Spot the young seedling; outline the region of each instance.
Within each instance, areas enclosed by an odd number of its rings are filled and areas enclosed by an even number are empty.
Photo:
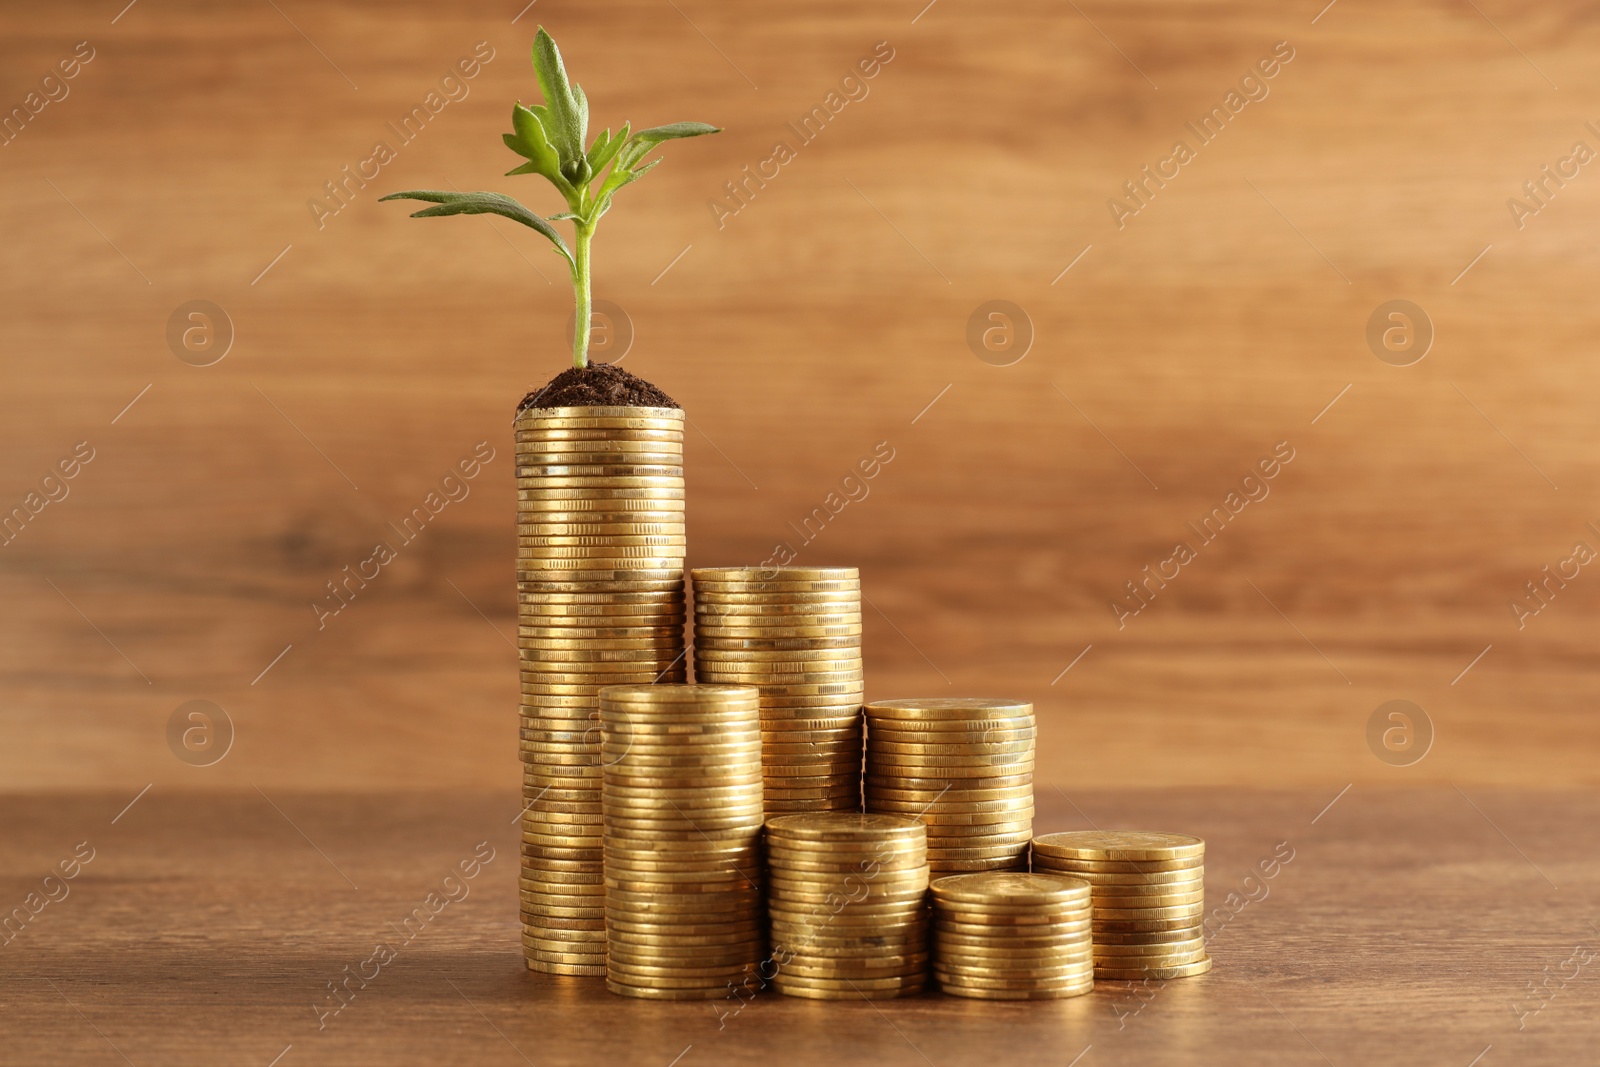
[[[586,150],[589,105],[581,88],[569,80],[557,45],[541,26],[532,48],[532,62],[546,103],[528,108],[517,102],[512,111],[513,133],[503,135],[504,144],[528,161],[506,174],[539,174],[548,180],[565,199],[569,211],[542,218],[510,197],[494,192],[408,190],[384,196],[381,200],[414,199],[436,205],[413,213],[412,217],[494,213],[530,227],[545,236],[568,265],[575,293],[574,367],[587,368],[591,320],[591,245],[598,220],[608,211],[616,191],[646,175],[661,159],[642,162],[647,154],[664,141],[720,132],[720,128],[697,122],[679,122],[632,132],[626,121],[615,136],[606,128]],[[551,221],[571,221],[574,228],[574,249],[570,249]]]

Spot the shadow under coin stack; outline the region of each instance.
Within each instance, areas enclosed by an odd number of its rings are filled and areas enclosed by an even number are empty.
[[[943,991],[954,996],[999,1000],[1058,999],[1091,992],[1095,975],[1090,939],[1090,886],[1076,879],[1018,872],[988,872],[937,878],[931,884],[934,914],[934,973]]]
[[[598,976],[606,974],[601,829],[601,775],[597,696],[603,685],[684,679],[684,492],[682,476],[683,413],[677,409],[628,407],[523,408],[515,421],[518,494],[518,594],[522,757],[525,763],[521,887],[524,950],[530,968],[551,973]]]
[[[1045,835],[1033,841],[1032,860],[1034,871],[1071,876],[1091,883],[1093,895],[1093,933],[1096,977],[1113,980],[1172,979],[1209,972],[1213,963],[1205,952],[1203,882],[1204,840],[1189,835],[1135,831],[1081,831]]]
[[[628,685],[601,692],[607,988],[616,994],[655,999],[706,999],[722,997],[757,972],[764,946],[760,842],[763,819],[760,724],[757,691],[749,687],[708,685]]]
[[[692,571],[695,619],[695,680],[760,687],[766,807],[768,814],[809,811],[860,811],[861,724],[860,708],[864,690],[860,580],[857,568],[700,568]]]
[[[771,926],[773,981],[779,993],[814,999],[885,999],[918,993],[925,988],[928,964],[926,889],[929,881],[925,827],[916,819],[887,815],[835,812],[775,816],[767,821],[768,911]]]
[[[1031,702],[975,698],[928,698],[869,702],[865,707],[867,727],[865,797],[867,811],[920,817],[927,825],[929,863],[934,873],[1024,868],[1032,829],[1036,719]]]

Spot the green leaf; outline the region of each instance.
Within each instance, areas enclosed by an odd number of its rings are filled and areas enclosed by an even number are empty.
[[[557,152],[550,142],[543,124],[534,112],[518,103],[513,106],[512,121],[515,133],[503,135],[504,143],[511,149],[530,161],[508,173],[512,174],[533,173],[540,174],[560,186],[564,180],[560,173],[560,160]]]
[[[697,122],[680,122],[638,131],[629,138],[618,158],[620,167],[631,168],[656,146],[667,140],[698,136],[720,132],[720,128]]]
[[[657,158],[635,169],[627,169],[618,164],[607,177],[595,199],[595,208],[593,217],[596,221],[610,209],[612,197],[617,190],[638,180],[663,161]]]
[[[569,81],[558,47],[546,31],[540,26],[532,50],[532,61],[551,121],[544,124],[552,144],[557,148],[562,164],[568,164],[583,159],[587,127],[587,102],[580,89],[575,92]]]
[[[571,264],[574,260],[562,236],[548,222],[513,199],[498,193],[481,191],[465,193],[430,190],[408,190],[383,196],[379,200],[410,199],[428,202],[437,205],[413,213],[411,217],[436,217],[460,214],[495,214],[514,220],[546,236],[555,246],[557,252]]]
[[[698,122],[678,122],[661,126],[644,129],[634,134],[632,140],[644,142],[651,146],[667,140],[699,136],[721,132],[721,128]]]
[[[629,124],[625,122],[615,137],[611,137],[609,129],[603,132],[590,147],[587,158],[593,173],[599,174],[621,149],[629,136]]]

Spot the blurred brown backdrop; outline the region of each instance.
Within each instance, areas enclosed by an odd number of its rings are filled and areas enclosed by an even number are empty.
[[[0,505],[18,506],[80,441],[94,456],[0,551],[0,782],[7,788],[288,785],[332,789],[515,784],[510,412],[524,390],[562,369],[571,290],[541,238],[489,219],[412,221],[378,194],[413,187],[495,188],[556,210],[500,143],[512,99],[538,98],[526,52],[536,24],[553,30],[601,125],[711,120],[724,135],[667,146],[664,166],[620,196],[597,241],[597,295],[624,308],[637,336],[622,365],[657,382],[688,408],[691,564],[758,563],[882,441],[895,457],[799,554],[800,563],[859,563],[867,585],[869,696],[999,691],[1038,701],[1044,784],[1588,783],[1595,779],[1598,578],[1583,568],[1520,625],[1508,603],[1584,543],[1600,550],[1594,342],[1600,171],[1572,160],[1559,187],[1540,170],[1600,145],[1600,8],[1586,2],[1152,2],[744,5],[698,0],[338,4],[100,1],[4,7],[0,104],[25,108],[0,150],[4,221]],[[483,440],[497,457],[357,599],[319,631],[311,604]],[[198,770],[168,751],[168,717],[191,698],[224,707],[238,731],[226,759]],[[1368,747],[1368,717],[1394,698],[1419,704],[1436,733],[1425,759],[1397,768]],[[1436,335],[1421,361],[1395,367],[1368,348],[1367,319],[1394,298],[1420,305]],[[192,367],[168,345],[168,317],[192,299],[224,308],[236,337],[219,363]],[[993,366],[968,347],[969,318],[991,299],[1017,304],[1034,332],[1025,358]],[[1210,545],[1186,532],[1282,441],[1294,456]],[[1122,628],[1110,604],[1183,538],[1198,554]],[[408,144],[388,130],[479,45],[488,59]],[[322,224],[307,204],[381,140],[396,157]],[[1108,202],[1182,140],[1195,154],[1117,226]],[[783,141],[795,156],[737,206],[724,188]],[[809,144],[788,128],[837,90],[845,102]],[[1227,96],[1277,46],[1284,61],[1229,113]],[[1216,106],[1229,120],[1209,144],[1188,129]],[[842,83],[873,52],[892,56],[870,80]],[[94,58],[41,88],[83,40]],[[1540,208],[1515,220],[1508,197]]]

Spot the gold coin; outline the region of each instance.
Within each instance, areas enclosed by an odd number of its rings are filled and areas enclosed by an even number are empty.
[[[728,997],[735,984],[755,979],[756,964],[752,963],[748,969],[741,971],[731,970],[705,975],[682,978],[655,977],[636,974],[615,969],[609,970],[606,981],[608,989],[618,993],[629,983],[635,984],[630,995],[659,999],[684,998],[693,995],[703,999]]]
[[[605,858],[605,869],[621,878],[645,878],[656,873],[689,873],[720,872],[727,869],[761,872],[763,859],[755,848],[748,848],[710,856],[695,857],[678,861],[667,859],[640,859],[615,853]]]
[[[857,813],[849,815],[792,815],[769,820],[767,825],[770,838],[776,843],[805,842],[826,846],[845,845],[877,846],[881,842],[916,842],[924,837],[921,824],[915,819],[886,814]]]
[[[782,966],[779,973],[803,980],[810,979],[852,981],[871,981],[886,978],[903,978],[922,975],[927,968],[928,957],[919,958],[914,957],[890,964],[879,964],[865,960],[853,960],[844,965],[832,963],[814,964],[802,957],[797,957]]]
[[[551,951],[524,946],[526,958],[531,962],[536,961],[543,964],[564,967],[598,967],[603,974],[604,966],[604,952],[590,953]],[[579,972],[558,972],[552,973],[581,973]]]
[[[867,790],[867,809],[920,816],[924,812],[976,812],[1002,809],[1013,802],[1031,800],[1033,796],[1032,781],[990,787],[982,787],[964,784],[961,779],[943,779],[936,788],[892,789],[874,781]]]
[[[713,591],[692,582],[690,586],[697,621],[716,626],[743,627],[841,625],[858,624],[863,620],[860,588],[808,591],[757,590],[746,593]]]
[[[1037,736],[1038,727],[1034,716],[1006,717],[977,714],[967,718],[933,719],[891,719],[876,715],[868,717],[868,724],[874,735],[886,741],[956,743],[974,740],[1020,740]]]
[[[861,634],[836,634],[795,632],[808,629],[816,631],[835,629],[831,627],[789,628],[777,632],[753,633],[748,631],[732,633],[724,632],[709,632],[697,626],[694,646],[700,651],[753,652],[834,653],[843,650],[852,652],[859,658],[862,646]]]
[[[784,637],[803,638],[858,637],[862,634],[862,616],[856,609],[781,613],[769,612],[764,605],[761,614],[737,614],[708,610],[704,602],[696,601],[694,615],[697,632],[708,638],[773,638]]]
[[[616,945],[642,949],[663,949],[668,951],[689,952],[700,951],[730,944],[746,944],[758,937],[758,928],[748,927],[728,934],[679,936],[671,933],[636,933],[614,930],[608,932],[609,939]]]
[[[518,428],[525,422],[541,426],[573,420],[583,421],[620,419],[625,421],[650,420],[671,424],[681,431],[685,416],[682,409],[639,406],[598,406],[536,407],[531,405],[519,408],[516,417]]]
[[[1139,886],[1096,886],[1094,896],[1097,905],[1118,908],[1157,906],[1162,907],[1196,902],[1204,899],[1203,884],[1197,880],[1189,883],[1173,883]]]
[[[772,864],[769,859],[767,880],[773,896],[795,901],[806,900],[819,900],[842,894],[854,899],[872,902],[922,902],[930,872],[926,866],[904,870],[836,872],[798,871]]]
[[[585,426],[532,420],[519,422],[515,429],[515,438],[518,443],[538,441],[592,441],[606,443],[621,441],[667,441],[679,446],[683,437],[683,428],[668,421],[653,424],[626,426]]]
[[[1065,999],[1086,994],[1093,990],[1093,981],[1079,985],[1030,990],[982,989],[944,985],[941,990],[949,995],[973,999],[1006,1000],[1032,1000]]]
[[[803,873],[875,873],[908,877],[925,867],[926,842],[921,836],[849,842],[792,842],[774,836],[769,826],[773,819],[787,816],[769,816],[766,853],[772,866]],[[806,813],[807,819],[829,814],[860,816],[860,812]]]
[[[807,931],[794,931],[780,936],[775,930],[772,938],[774,959],[781,959],[786,956],[804,956],[811,959],[844,959],[879,956],[885,954],[905,955],[928,951],[928,943],[920,930],[909,928],[902,934],[898,929],[893,935],[874,936],[870,932],[856,938],[812,936]]]
[[[831,649],[827,648],[729,648],[709,647],[707,642],[698,640],[694,651],[698,660],[716,669],[739,669],[778,672],[825,671],[858,670],[863,662],[859,642],[845,647]]]
[[[669,582],[668,588],[661,590],[601,591],[547,591],[525,594],[518,598],[525,603],[535,603],[561,615],[589,613],[600,614],[644,614],[668,611],[675,613],[684,613],[684,602],[681,589],[672,589]]]
[[[1155,906],[1144,908],[1116,909],[1093,906],[1093,918],[1098,921],[1146,921],[1184,919],[1197,919],[1204,916],[1204,906],[1202,902],[1169,906]]]
[[[1090,886],[1085,882],[1067,877],[1039,874],[998,872],[980,874],[949,876],[933,880],[930,887],[936,900],[959,910],[969,908],[1029,907],[1039,905],[1072,905],[1087,904],[1090,898]]]
[[[838,979],[805,977],[780,969],[774,981],[780,991],[793,996],[800,991],[849,991],[853,997],[857,992],[916,991],[925,987],[926,977],[921,973],[897,977],[864,979],[842,978]]]
[[[633,665],[661,660],[669,664],[682,650],[681,634],[669,632],[655,636],[644,635],[620,638],[541,638],[519,637],[517,643],[522,659],[551,664],[625,663]]]
[[[682,923],[675,920],[668,925],[659,921],[630,922],[608,917],[606,934],[608,938],[618,941],[656,937],[668,937],[686,942],[690,939],[701,937],[706,938],[708,944],[726,944],[732,939],[759,939],[764,928],[758,921],[751,921],[739,926],[722,923]]]
[[[524,647],[560,646],[562,641],[576,646],[593,641],[603,642],[598,647],[609,647],[603,643],[611,640],[648,641],[664,644],[674,640],[682,647],[681,629],[669,623],[647,618],[635,620],[631,617],[612,617],[613,621],[607,621],[601,626],[579,626],[571,625],[547,626],[524,623],[518,626],[518,636]],[[643,644],[626,647],[648,647]]]
[[[1212,969],[1213,960],[1207,957],[1198,961],[1180,965],[1127,968],[1096,966],[1095,970],[1096,978],[1104,980],[1122,980],[1135,981],[1147,979],[1166,980],[1193,976],[1205,973]]]
[[[1203,884],[1203,866],[1180,870],[1134,873],[1120,872],[1106,873],[1095,871],[1087,871],[1051,865],[1051,871],[1082,879],[1098,889],[1103,888],[1115,891],[1124,891],[1131,887],[1149,886],[1158,887],[1192,884],[1196,886]]]
[[[1019,845],[1024,847],[1031,832],[1030,808],[1021,808],[1014,811],[1005,812],[1000,820],[987,822],[969,822],[944,818],[941,813],[929,811],[919,816],[925,823],[929,846],[956,844],[978,846]]]
[[[820,729],[799,729],[765,719],[760,725],[764,744],[799,745],[803,744],[860,746],[862,741],[860,731],[852,726]]]
[[[1034,987],[1082,981],[1093,977],[1094,965],[1092,960],[1045,963],[1015,967],[981,964],[969,965],[942,957],[933,967],[939,979],[989,988]]]
[[[722,681],[726,684],[740,684],[754,686],[777,685],[833,685],[850,684],[859,688],[864,678],[864,670],[860,667],[841,668],[821,667],[814,669],[803,666],[795,670],[773,669],[760,664],[741,665],[724,662],[710,663],[697,658],[695,664],[696,676]]]
[[[752,961],[752,953],[764,939],[750,927],[727,931],[720,940],[709,938],[694,938],[687,942],[662,943],[658,938],[649,943],[610,938],[609,949],[615,962],[628,968],[641,967],[676,966],[687,969],[722,968],[731,964],[740,965]]]
[[[919,721],[924,720],[987,718],[999,720],[1007,718],[1030,718],[1034,715],[1032,702],[984,698],[920,698],[879,701],[872,702],[866,705],[869,720],[876,718]]]
[[[634,686],[621,688],[606,695],[615,706],[636,705],[652,708],[658,708],[673,705],[754,707],[756,695],[749,692],[747,687],[704,684],[674,686]]]
[[[635,957],[614,950],[608,951],[608,975],[615,980],[633,980],[669,986],[690,986],[700,984],[707,980],[733,979],[755,970],[759,963],[761,952],[752,946],[740,946],[740,951],[726,954],[721,962],[689,956],[660,958],[651,956]]]
[[[1035,755],[1031,743],[1018,752],[1008,754],[992,750],[972,751],[957,755],[912,754],[889,752],[874,746],[869,736],[865,749],[869,772],[890,778],[904,771],[907,778],[949,776],[961,778],[981,778],[1028,774],[1034,769]]]
[[[1035,850],[1046,855],[1070,859],[1139,861],[1193,859],[1203,858],[1205,843],[1201,838],[1181,834],[1143,831],[1074,831],[1045,835],[1035,840]]]
[[[1042,927],[1050,933],[1037,936],[1008,936],[1003,938],[960,934],[936,926],[932,937],[941,953],[965,953],[981,955],[1003,954],[1019,959],[1038,958],[1051,958],[1064,952],[1073,953],[1092,952],[1088,930],[1072,934],[1056,934],[1053,927]]]
[[[522,929],[522,942],[542,951],[559,951],[579,953],[590,953],[603,952],[606,935],[605,929],[571,929],[524,925]]]
[[[1189,925],[1166,929],[1124,932],[1095,929],[1093,938],[1096,945],[1117,945],[1158,947],[1164,944],[1204,938],[1203,924],[1191,922]]]
[[[972,740],[942,741],[936,733],[925,734],[919,741],[884,740],[876,731],[872,735],[871,747],[876,752],[888,755],[900,755],[924,757],[954,757],[969,759],[975,756],[986,758],[998,755],[1032,754],[1036,740],[1031,736],[1007,740],[995,740],[976,738]]]
[[[695,568],[692,572],[693,578],[734,582],[769,582],[775,579],[791,581],[842,580],[859,580],[860,574],[859,569],[854,567],[805,567],[784,566],[776,568],[756,567],[711,567]]]
[[[927,826],[936,828],[935,833],[939,833],[939,828],[970,827],[974,833],[982,833],[984,827],[1001,825],[1026,826],[1034,812],[1032,801],[1014,801],[1005,806],[958,812],[930,811],[920,816]]]
[[[855,702],[853,694],[821,698],[803,695],[788,695],[782,686],[768,686],[759,690],[760,704],[764,729],[799,729],[803,728],[832,729],[848,728],[860,730],[859,704]]]
[[[670,567],[652,569],[624,568],[613,570],[594,569],[566,570],[530,569],[518,566],[516,574],[518,593],[594,592],[606,590],[668,592],[677,579],[675,570]]]
[[[682,455],[681,446],[675,443],[625,440],[584,440],[542,439],[536,431],[518,431],[516,438],[518,445],[514,452],[518,458],[547,451],[557,454],[626,455],[669,449],[676,455]]]
[[[848,984],[819,987],[788,985],[780,974],[774,981],[775,989],[782,995],[815,1000],[885,1000],[917,995],[926,990],[925,980],[887,990],[864,990],[852,987]]]
[[[1028,1000],[1043,999],[1058,999],[1085,994],[1093,990],[1093,978],[1050,979],[1039,983],[1017,982],[1009,980],[991,981],[939,973],[936,967],[934,976],[942,991],[948,995],[971,998]]]
[[[681,478],[685,455],[680,449],[668,443],[630,441],[617,443],[628,447],[627,452],[610,449],[597,450],[586,442],[552,441],[548,442],[526,441],[517,450],[514,459],[519,475],[531,469],[556,473],[588,472],[596,468],[607,471],[621,467],[620,473],[633,473],[628,469],[642,467],[652,473],[664,468],[676,468]]]
[[[545,973],[565,976],[582,977],[603,977],[605,973],[604,965],[594,966],[581,966],[566,964],[545,962],[530,958],[526,962],[528,969]]]
[[[1181,941],[1164,942],[1153,944],[1113,944],[1096,942],[1094,946],[1095,955],[1110,960],[1127,959],[1131,962],[1149,962],[1141,957],[1172,957],[1204,952],[1206,940],[1203,936],[1194,936]],[[1191,960],[1173,960],[1169,962],[1194,962]]]
[[[725,998],[730,995],[730,984],[715,984],[697,988],[684,989],[634,985],[614,980],[608,976],[606,980],[606,987],[609,992],[619,995],[641,999],[671,1001],[708,1000]]]

